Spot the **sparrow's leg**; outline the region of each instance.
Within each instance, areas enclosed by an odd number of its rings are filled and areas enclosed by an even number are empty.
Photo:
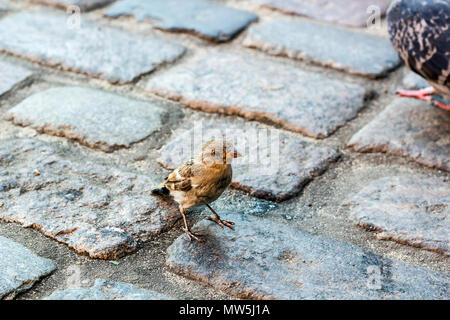
[[[191,232],[191,231],[188,225],[185,212],[186,212],[186,210],[185,208],[180,206],[180,212],[183,218],[185,227],[184,228],[185,233],[189,236],[190,240],[194,239],[195,240],[201,243],[202,242],[204,241],[199,238],[200,237],[203,235]]]
[[[431,95],[438,94],[438,93],[434,88],[430,87],[422,89],[418,90],[398,90],[397,89],[396,94],[401,97],[406,97],[413,98],[426,101],[431,101],[432,99]]]
[[[206,206],[211,210],[215,217],[214,218],[209,216],[205,218],[207,219],[215,222],[222,228],[224,228],[224,225],[228,227],[233,230],[234,230],[234,226],[233,228],[234,222],[223,220],[220,217],[209,205],[205,203]]]

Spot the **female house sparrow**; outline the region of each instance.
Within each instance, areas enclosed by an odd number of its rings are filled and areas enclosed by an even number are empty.
[[[159,195],[171,195],[179,205],[180,212],[183,218],[185,227],[184,230],[190,238],[202,242],[200,238],[202,235],[191,232],[187,222],[185,213],[187,208],[189,208],[201,205],[206,205],[215,216],[206,218],[217,223],[222,228],[226,226],[234,230],[233,226],[234,222],[223,220],[208,204],[219,198],[232,181],[232,169],[231,165],[232,159],[237,158],[239,155],[232,145],[224,140],[212,140],[207,142],[203,145],[200,153],[197,157],[186,162],[172,172],[165,181],[152,190],[152,194]]]

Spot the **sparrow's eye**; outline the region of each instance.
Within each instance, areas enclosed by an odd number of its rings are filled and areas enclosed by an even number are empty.
[[[213,157],[215,154],[215,149],[212,149],[211,154]]]

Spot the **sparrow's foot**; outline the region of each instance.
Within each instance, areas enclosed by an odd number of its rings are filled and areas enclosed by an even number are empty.
[[[223,227],[226,226],[231,229],[234,230],[234,226],[233,228],[234,222],[223,220],[220,217],[211,206],[209,206],[206,202],[205,204],[211,211],[214,215],[214,217],[212,217],[208,216],[207,219],[216,222],[221,228],[225,228]]]
[[[396,94],[401,97],[406,97],[413,98],[426,101],[431,101],[432,99],[431,95],[436,94],[437,94],[436,90],[431,87],[430,87],[422,89],[418,90],[398,90],[397,89]]]
[[[202,243],[205,241],[200,238],[201,237],[203,237],[203,235],[196,233],[193,232],[186,228],[182,228],[189,237],[192,242],[192,239],[196,240],[197,242]]]
[[[223,227],[226,226],[231,229],[234,230],[234,226],[233,228],[234,222],[225,220],[222,220],[219,216],[213,217],[208,216],[206,219],[213,221],[218,224],[221,228],[225,228]]]

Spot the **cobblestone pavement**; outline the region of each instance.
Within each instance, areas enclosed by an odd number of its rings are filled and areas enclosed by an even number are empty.
[[[395,97],[395,88],[423,88],[424,82],[401,66],[388,40],[384,20],[366,29],[367,7],[375,4],[383,14],[389,1],[355,1],[351,7],[334,1],[262,0],[172,0],[144,2],[131,0],[0,0],[0,275],[0,299],[233,299],[238,298],[275,299],[450,299],[450,114],[422,102]],[[209,213],[202,207],[188,210],[188,218],[194,229],[206,235],[206,244],[190,242],[184,233],[175,202],[153,197],[149,192],[169,171],[196,152],[200,143],[225,132],[235,139],[244,157],[235,163],[232,186],[212,206],[222,215],[236,223],[236,231],[225,230],[203,218]]]

